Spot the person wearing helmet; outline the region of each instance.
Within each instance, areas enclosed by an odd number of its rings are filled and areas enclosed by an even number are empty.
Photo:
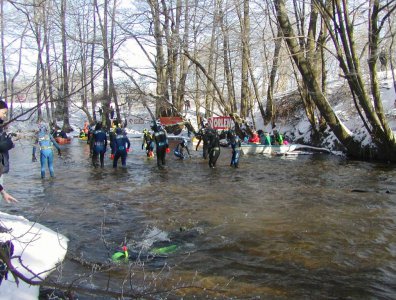
[[[153,148],[154,150],[154,142],[152,134],[146,129],[144,129],[143,132],[144,136],[143,134],[142,150],[143,150],[145,146],[146,153],[148,158],[154,157]]]
[[[185,139],[183,139],[176,147],[174,151],[174,155],[179,158],[182,159],[186,158],[186,154],[184,152],[184,148],[187,151],[188,157],[192,158],[191,157],[187,144],[188,144],[188,141]]]
[[[32,161],[37,161],[36,154],[36,145],[39,145],[40,149],[41,176],[43,180],[45,177],[45,167],[46,163],[47,163],[51,178],[54,177],[53,158],[53,145],[58,151],[58,155],[61,156],[61,151],[60,147],[52,135],[49,134],[47,126],[44,124],[40,124],[39,129],[33,148],[32,157]]]
[[[127,154],[129,151],[130,146],[130,142],[128,138],[121,128],[117,127],[115,132],[116,134],[115,138],[113,140],[113,147],[114,155],[113,164],[113,168],[117,168],[118,159],[121,158],[122,167],[125,168],[126,166],[126,162]]]
[[[166,132],[162,127],[162,126],[155,123],[152,128],[154,131],[153,135],[156,146],[157,164],[158,168],[163,169],[166,163],[165,159],[166,157],[166,153],[169,146]]]
[[[90,144],[92,156],[92,161],[94,168],[98,167],[98,157],[99,155],[101,169],[102,168],[104,167],[104,158],[107,146],[107,139],[106,132],[103,130],[101,122],[98,122],[95,127],[95,129],[92,133],[90,137]]]

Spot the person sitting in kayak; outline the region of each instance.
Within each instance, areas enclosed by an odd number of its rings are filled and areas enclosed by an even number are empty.
[[[275,130],[273,131],[274,133],[274,143],[277,145],[283,145],[284,141],[283,136],[280,132],[277,131],[279,130]]]
[[[260,137],[260,143],[263,145],[271,145],[271,138],[268,132],[263,132],[263,133]]]
[[[253,130],[252,134],[248,141],[248,143],[256,143],[254,144],[260,143],[260,139],[259,136],[257,132]]]
[[[186,150],[189,157],[191,158],[191,155],[188,148],[187,143],[188,143],[186,139],[183,139],[176,147],[174,151],[174,155],[179,158],[182,159],[186,158],[186,156],[184,152],[184,150]]]
[[[56,125],[54,129],[54,130],[53,134],[52,134],[54,138],[57,138],[58,137],[67,139],[68,138],[67,135],[60,127]]]

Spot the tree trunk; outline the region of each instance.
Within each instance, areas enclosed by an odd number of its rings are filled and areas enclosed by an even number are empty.
[[[279,58],[282,42],[282,30],[278,25],[277,30],[277,35],[275,41],[275,47],[273,57],[272,67],[271,69],[267,92],[267,98],[266,109],[264,117],[264,126],[271,122],[274,128],[275,122],[276,108],[274,99],[273,98],[275,82],[275,79],[277,75]]]
[[[4,1],[0,1],[0,16],[1,36],[0,35],[1,43],[1,53],[2,61],[3,81],[3,89],[2,93],[1,93],[4,98],[4,101],[8,101],[8,86],[7,73],[6,64],[7,66],[6,59],[6,51],[4,41],[5,28],[4,27]]]
[[[94,76],[94,67],[95,59],[94,61],[95,53],[95,42],[92,42],[91,45],[90,66],[90,97],[92,105],[92,111],[93,119],[96,123],[97,120],[95,111],[96,107],[95,91]],[[96,39],[96,4],[94,0],[92,13],[93,23],[93,41],[97,40]]]
[[[249,0],[243,0],[243,19],[241,23],[242,47],[242,57],[241,80],[241,93],[240,116],[245,119],[248,115],[249,99],[250,92],[249,94],[249,81],[248,83],[249,76],[248,63],[249,59],[248,55],[249,53],[248,49],[250,40],[250,30],[249,7]]]
[[[229,58],[229,41],[228,30],[226,29],[226,25],[224,22],[224,13],[222,8],[220,4],[219,7],[219,18],[220,26],[222,31],[223,39],[223,54],[224,70],[226,78],[226,83],[228,95],[226,96],[228,97],[231,109],[232,112],[236,112],[238,110],[237,107],[235,99],[235,94],[233,81],[233,77],[230,65]]]
[[[62,42],[62,59],[63,81],[62,79],[63,87],[63,99],[64,105],[63,110],[64,108],[63,115],[63,131],[69,133],[72,129],[70,125],[69,118],[69,103],[70,101],[69,88],[68,67],[67,50],[66,25],[66,0],[61,0],[61,20]]]
[[[212,21],[211,38],[210,36],[209,50],[207,68],[208,73],[212,78],[213,76],[214,61],[215,39],[216,41],[217,26],[218,10],[214,10],[214,12]],[[212,110],[211,108],[213,101],[214,96],[213,91],[213,86],[207,77],[206,81],[205,96],[205,115],[208,116],[208,112]]]
[[[155,65],[156,73],[157,84],[156,89],[156,93],[159,97],[156,103],[156,117],[160,116],[163,111],[167,108],[165,104],[168,99],[167,84],[166,78],[167,74],[163,44],[162,38],[163,34],[161,27],[161,23],[159,6],[158,1],[154,0],[147,0],[150,6],[152,15],[154,28],[154,33],[153,31],[155,41],[156,53],[156,61]]]
[[[355,157],[362,157],[362,145],[351,136],[350,132],[342,123],[334,112],[321,90],[314,72],[311,66],[304,56],[302,49],[301,49],[294,33],[286,11],[284,0],[275,0],[275,6],[277,13],[277,18],[287,45],[294,61],[302,76],[304,81],[310,92],[313,100],[336,136],[346,148],[349,154]]]

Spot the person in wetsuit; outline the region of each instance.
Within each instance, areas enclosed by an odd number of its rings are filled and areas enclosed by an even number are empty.
[[[40,152],[41,174],[41,178],[44,179],[45,177],[45,165],[47,162],[51,178],[54,177],[53,158],[53,145],[58,151],[58,155],[61,156],[61,152],[60,147],[52,135],[49,134],[46,124],[39,124],[39,131],[36,138],[33,148],[32,157],[32,161],[37,161],[36,156],[36,145],[38,144],[40,148]]]
[[[113,140],[114,160],[113,158],[113,168],[117,168],[117,163],[119,158],[121,158],[122,167],[126,168],[126,162],[127,154],[129,151],[130,146],[130,142],[128,138],[121,128],[117,127],[115,132],[116,134],[115,138]]]
[[[206,122],[202,128],[199,131],[197,135],[197,136],[199,140],[196,147],[196,151],[198,151],[198,148],[201,142],[202,140],[203,142],[203,158],[206,159],[208,155],[208,145],[209,141],[208,140],[211,129],[209,126],[209,123]]]
[[[3,182],[4,174],[8,173],[9,169],[9,152],[14,146],[14,145],[11,139],[11,135],[6,133],[4,129],[3,122],[7,119],[8,107],[7,103],[0,99],[0,193],[4,201],[8,203],[14,203],[19,202],[15,198],[6,192],[3,186]]]
[[[167,148],[169,147],[168,140],[166,132],[160,124],[156,123],[152,126],[153,131],[154,131],[153,135],[156,146],[157,162],[157,166],[161,169],[165,167],[166,161],[165,162]]]
[[[153,151],[154,147],[154,139],[151,133],[146,129],[144,129],[143,132],[144,136],[143,134],[142,150],[143,150],[145,146],[147,157],[153,157],[154,155]]]
[[[54,130],[52,134],[54,138],[60,137],[63,138],[67,139],[68,138],[66,133],[58,126],[55,126]]]
[[[241,140],[237,134],[232,130],[230,130],[227,135],[228,135],[228,139],[232,149],[232,156],[230,166],[233,167],[238,168],[239,166],[240,151],[241,145]]]
[[[214,129],[209,129],[207,133],[206,132],[208,139],[208,149],[209,163],[209,167],[214,169],[218,158],[220,154],[220,142],[219,137],[217,133]]]
[[[191,155],[188,148],[187,143],[188,143],[186,139],[183,139],[176,147],[174,151],[174,155],[179,158],[182,159],[186,158],[186,153],[185,155],[184,151],[185,149],[189,157],[191,157]]]
[[[98,157],[99,155],[100,165],[102,169],[104,166],[104,158],[107,146],[107,136],[105,131],[103,130],[101,121],[100,123],[99,121],[96,125],[94,130],[91,135],[90,145],[91,149],[92,157],[92,162],[94,167],[98,167]]]

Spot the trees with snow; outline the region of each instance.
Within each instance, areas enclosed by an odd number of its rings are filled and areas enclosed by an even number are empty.
[[[84,110],[90,122],[96,120],[95,111],[99,103],[104,112],[103,121],[108,123],[110,103],[114,103],[119,120],[122,103],[143,99],[155,105],[155,116],[181,115],[186,99],[194,101],[198,116],[216,114],[237,114],[250,120],[257,106],[264,123],[275,126],[278,121],[277,94],[293,90],[297,90],[313,132],[323,135],[328,127],[334,133],[350,155],[361,159],[376,153],[375,158],[395,160],[395,139],[382,106],[377,74],[380,54],[388,53],[389,66],[393,64],[392,52],[387,51],[393,46],[395,6],[393,2],[370,1],[361,5],[337,0],[301,2],[281,0],[270,3],[260,3],[253,1],[197,0],[147,0],[128,3],[114,0],[75,0],[66,2],[62,0],[47,0],[29,3],[9,1],[3,2],[2,38],[2,95],[11,99],[18,91],[9,92],[11,84],[29,94],[29,99],[35,98],[38,117],[48,121],[61,120],[67,131],[70,106]],[[348,82],[351,98],[355,99],[355,109],[376,147],[370,150],[341,122],[328,100],[327,79],[338,78],[340,72]],[[28,26],[23,30],[8,30],[15,20],[15,15]],[[130,95],[124,93],[125,81],[133,87],[134,93]],[[34,71],[27,81],[28,72],[20,73],[18,65]],[[29,59],[17,50],[28,53]],[[28,89],[32,81],[35,89]]]

